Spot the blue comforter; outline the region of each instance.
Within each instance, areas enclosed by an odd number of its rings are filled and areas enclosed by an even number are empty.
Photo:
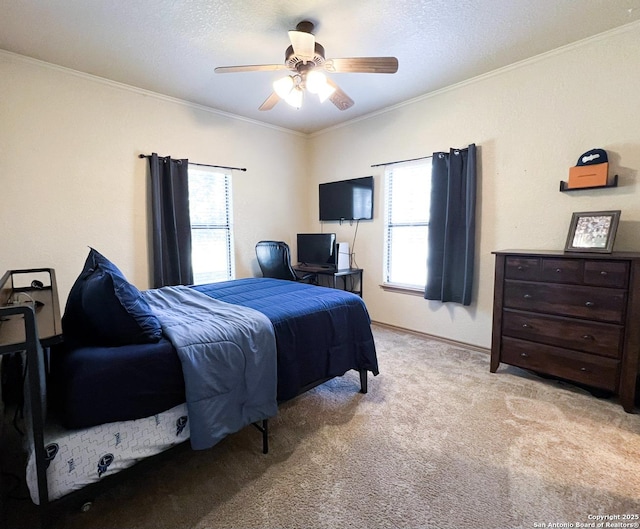
[[[196,286],[191,288],[219,300],[257,310],[267,316],[273,325],[276,337],[278,356],[278,400],[282,401],[294,397],[310,386],[328,378],[342,375],[349,370],[366,370],[378,375],[377,355],[368,312],[362,299],[357,295],[336,289],[315,286],[303,283],[265,278],[248,278]]]
[[[248,424],[272,417],[277,414],[276,389],[276,346],[273,328],[269,319],[260,312],[252,309],[219,301],[187,287],[164,287],[142,293],[160,321],[163,332],[174,345],[180,359],[185,382],[185,391],[190,423],[191,444],[194,449],[207,449],[229,434],[239,430]]]

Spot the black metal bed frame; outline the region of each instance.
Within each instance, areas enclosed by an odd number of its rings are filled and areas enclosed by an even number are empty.
[[[139,461],[133,465],[53,501],[49,501],[48,485],[46,476],[47,458],[44,436],[47,413],[47,354],[50,347],[63,342],[55,269],[49,268],[9,270],[0,279],[0,357],[7,354],[26,353],[27,395],[31,412],[26,419],[30,424],[33,437],[39,500],[38,511],[41,529],[50,528],[55,520],[53,510],[68,508],[74,504],[84,510],[89,508],[92,500],[101,492],[126,479],[134,472],[139,472],[179,451],[184,450],[189,443],[183,442],[169,449]],[[252,424],[262,433],[262,453],[267,454],[269,449],[268,436],[268,419]],[[43,274],[48,275],[48,281],[34,280],[29,286],[16,286],[15,281],[19,275],[32,275]],[[361,393],[368,392],[367,369],[359,370]],[[314,382],[302,388],[299,395],[334,378],[329,377]]]
[[[44,434],[47,417],[47,353],[50,347],[63,342],[57,285],[54,268],[36,268],[38,269],[9,270],[0,279],[0,356],[26,353],[26,393],[30,412],[25,419],[33,437],[39,500],[38,510],[41,529],[49,528],[53,521],[52,508],[64,508],[74,504],[87,508],[93,498],[103,490],[128,477],[134,469],[138,472],[188,445],[184,442],[158,454],[140,461],[130,467],[66,495],[52,502],[49,498],[46,470],[47,458]],[[253,424],[262,434],[262,452],[268,454],[268,419]],[[18,286],[20,276],[39,277],[44,274],[43,281],[36,279],[23,286]]]

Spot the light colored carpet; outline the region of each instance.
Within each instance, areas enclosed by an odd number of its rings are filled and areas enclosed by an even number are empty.
[[[64,528],[374,528],[534,528],[553,523],[572,524],[596,522],[594,515],[640,515],[640,414],[626,414],[614,399],[600,400],[567,384],[542,379],[506,365],[491,375],[488,354],[374,325],[381,375],[369,378],[369,394],[360,394],[357,373],[349,373],[281,406],[278,417],[271,421],[270,454],[262,455],[259,432],[250,427],[230,437],[209,451],[195,452],[187,450],[100,496],[88,513],[71,512],[61,521]],[[30,520],[33,509],[25,504],[10,518]]]

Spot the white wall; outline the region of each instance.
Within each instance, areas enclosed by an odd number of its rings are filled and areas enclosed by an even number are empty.
[[[156,152],[197,162],[248,168],[247,172],[233,172],[233,181],[237,277],[257,275],[254,244],[265,237],[292,241],[305,220],[306,204],[298,198],[306,194],[306,136],[238,119],[189,104],[73,72],[5,52],[0,52],[0,274],[9,269],[55,267],[63,304],[91,245],[115,262],[131,282],[142,289],[148,287],[150,275],[148,237],[148,163],[137,154]]]
[[[311,174],[314,182],[308,192],[313,208],[309,213],[309,223],[317,218],[317,183],[374,174],[376,187],[374,221],[360,222],[355,249],[357,264],[365,270],[364,298],[374,320],[489,348],[493,297],[494,249],[563,249],[572,212],[619,209],[623,212],[614,250],[640,250],[640,207],[637,181],[640,156],[640,24],[635,24],[419,99],[386,112],[320,133],[311,138]],[[415,296],[384,291],[379,287],[383,277],[383,168],[371,169],[372,164],[419,157],[452,147],[465,148],[470,142],[479,146],[479,183],[478,188],[475,293],[471,307],[427,301]],[[568,168],[576,163],[580,154],[595,147],[608,150],[611,172],[620,176],[619,188],[559,193],[559,181],[568,179]],[[316,221],[317,230],[337,231],[339,240],[352,241],[354,226],[325,223],[321,228]]]
[[[490,346],[494,250],[512,248],[563,249],[572,211],[622,209],[622,217],[615,250],[640,250],[640,210],[637,181],[640,153],[640,25],[636,24],[439,92],[379,114],[308,137],[262,125],[76,73],[0,51],[0,272],[10,268],[55,267],[63,301],[83,262],[90,244],[110,257],[139,289],[149,286],[147,227],[147,161],[136,158],[140,152],[186,157],[195,162],[247,167],[249,171],[234,173],[234,207],[236,226],[236,258],[238,277],[258,275],[253,248],[259,238],[276,238],[294,242],[296,232],[314,230],[337,231],[339,240],[353,241],[354,226],[317,223],[317,183],[374,174],[376,178],[375,220],[360,223],[355,246],[356,263],[365,270],[364,298],[374,320],[486,347]],[[426,301],[419,297],[381,290],[383,242],[382,169],[371,169],[372,164],[427,155],[451,147],[464,147],[473,141],[479,146],[478,220],[475,295],[470,307]],[[560,193],[557,188],[581,153],[596,147],[608,150],[612,172],[620,174],[620,187],[613,189]]]

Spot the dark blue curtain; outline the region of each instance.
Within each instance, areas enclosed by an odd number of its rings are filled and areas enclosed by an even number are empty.
[[[168,157],[160,157],[154,152],[149,158],[151,181],[153,265],[153,287],[157,288],[168,285],[193,284],[191,249],[191,233],[188,188],[188,159],[172,159]]]
[[[430,219],[428,245],[426,299],[460,303],[464,305],[470,305],[473,283],[475,240],[476,166],[476,145],[472,144],[466,149],[451,149],[449,153],[442,152],[434,153],[432,160],[432,182]]]

